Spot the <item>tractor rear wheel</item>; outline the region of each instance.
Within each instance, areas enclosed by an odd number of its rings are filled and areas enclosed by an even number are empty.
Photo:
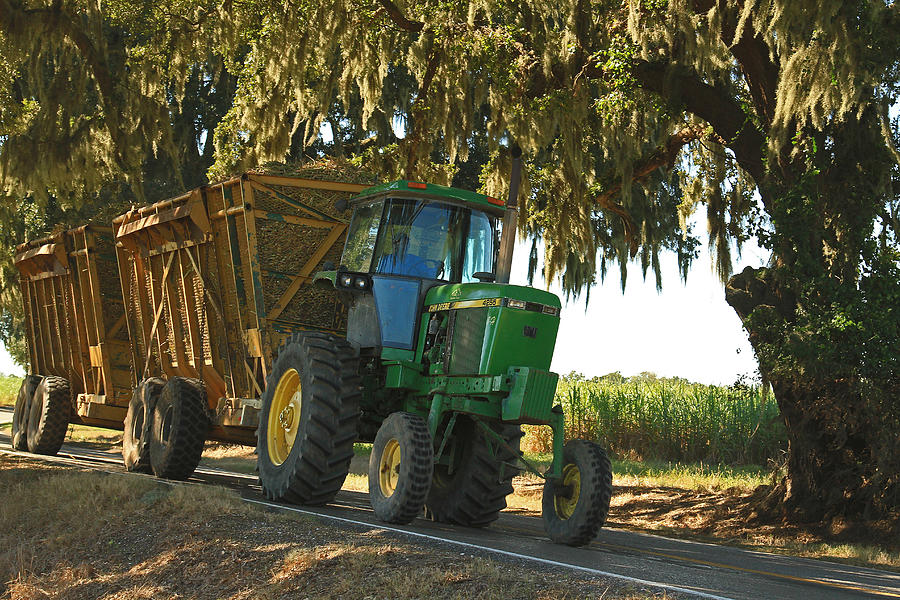
[[[542,503],[545,530],[553,542],[575,546],[586,545],[595,537],[606,520],[610,504],[612,489],[612,474],[610,462],[604,450],[596,444],[583,440],[572,440],[565,445],[563,453],[563,465],[562,478],[558,480],[547,479],[544,486]]]
[[[197,380],[181,377],[173,377],[165,383],[153,408],[153,415],[150,431],[149,453],[152,470],[157,477],[176,480],[188,479],[196,468],[201,458],[206,436],[210,423],[207,412],[205,391],[202,383]]]
[[[122,452],[124,464],[127,471],[134,472],[148,473],[152,472],[149,446],[150,432],[154,407],[165,384],[164,380],[157,377],[145,379],[134,391],[125,420],[122,447]]]
[[[344,339],[321,332],[302,332],[291,337],[280,349],[267,378],[259,419],[257,452],[259,477],[266,497],[300,504],[319,505],[332,501],[347,476],[357,435],[357,425],[359,418],[360,385],[357,354]]]
[[[450,447],[452,466],[440,464],[435,465],[431,488],[425,507],[427,516],[435,521],[452,523],[472,527],[484,527],[496,520],[506,505],[506,497],[513,492],[512,479],[519,471],[514,465],[518,455],[488,437],[472,419],[460,417],[453,429]],[[493,425],[496,431],[517,451],[522,433],[519,425]]]
[[[71,410],[71,397],[69,384],[66,379],[54,376],[48,376],[43,378],[37,386],[31,401],[27,417],[27,445],[30,452],[38,454],[54,455],[58,452],[64,441],[68,427]]]
[[[424,419],[412,413],[397,412],[392,414],[383,422],[376,435],[370,457],[368,478],[370,502],[377,518],[388,523],[407,524],[422,512],[431,483],[433,467],[433,446],[430,433]]]
[[[12,435],[11,444],[14,450],[27,450],[27,427],[28,415],[32,398],[37,387],[41,380],[41,376],[31,375],[26,375],[20,387],[14,409],[12,428]]]

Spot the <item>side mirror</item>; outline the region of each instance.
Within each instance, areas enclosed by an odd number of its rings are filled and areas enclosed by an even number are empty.
[[[325,261],[322,265],[322,270],[325,271],[332,271],[337,270],[333,261]]]
[[[482,283],[489,282],[495,282],[495,274],[491,272],[473,272],[473,277],[477,279]]]
[[[341,213],[346,211],[348,206],[348,201],[344,198],[336,200],[333,206],[336,211]]]

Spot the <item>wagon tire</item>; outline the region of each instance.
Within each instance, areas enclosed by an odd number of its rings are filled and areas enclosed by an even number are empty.
[[[175,480],[183,480],[189,478],[199,463],[210,423],[206,407],[206,397],[202,383],[196,380],[180,377],[173,377],[165,383],[153,407],[152,420],[150,427],[149,454],[152,471],[157,477]]]
[[[597,534],[606,521],[609,509],[612,491],[612,474],[610,462],[604,450],[596,444],[583,440],[572,440],[565,445],[563,452],[563,471],[561,480],[546,479],[542,500],[545,531],[553,542],[575,546],[581,546],[590,542]]]
[[[259,478],[264,494],[269,499],[307,505],[321,505],[332,501],[341,488],[350,468],[360,413],[360,394],[359,361],[356,352],[344,339],[327,333],[310,331],[294,334],[280,347],[266,381],[257,430],[257,463]]]
[[[376,435],[369,461],[368,481],[370,502],[376,517],[385,522],[397,524],[406,524],[422,513],[431,483],[433,471],[433,447],[431,435],[423,418],[412,413],[397,412],[392,414],[383,422]]]
[[[20,387],[14,409],[12,428],[11,446],[15,450],[24,451],[28,449],[27,438],[27,429],[28,415],[32,398],[37,387],[41,380],[41,376],[31,375],[26,375]]]
[[[157,377],[145,379],[134,391],[128,409],[124,423],[122,450],[123,460],[126,470],[130,472],[151,473],[152,469],[150,458],[150,435],[154,407],[165,384],[164,380]]]
[[[43,378],[37,386],[31,400],[27,416],[27,446],[29,451],[36,454],[55,455],[61,447],[65,439],[71,412],[71,396],[69,383],[66,379],[55,376],[48,376]]]
[[[429,495],[425,507],[427,517],[435,521],[471,527],[484,527],[496,520],[500,512],[507,506],[506,497],[513,492],[512,479],[520,471],[513,465],[518,457],[519,444],[522,434],[520,425],[506,425],[494,426],[516,453],[494,442],[470,419],[461,417],[457,422],[451,435],[455,438],[450,443],[458,448],[457,463],[451,475],[446,465],[436,465]]]

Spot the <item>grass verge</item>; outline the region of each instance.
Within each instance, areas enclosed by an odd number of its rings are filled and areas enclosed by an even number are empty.
[[[22,381],[22,377],[7,375],[0,375],[0,406],[14,406]]]
[[[5,457],[0,463],[0,488],[5,491],[0,516],[0,594],[23,599],[54,597],[123,599],[172,597],[273,599],[280,598],[598,598],[629,599],[663,597],[639,589],[557,571],[404,542],[377,529],[360,529],[353,535],[322,520],[263,512],[243,503],[233,492],[210,486],[167,486],[150,478],[72,470],[20,457]]]

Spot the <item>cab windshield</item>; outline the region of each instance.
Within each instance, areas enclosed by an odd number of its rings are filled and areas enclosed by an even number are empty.
[[[344,254],[344,266],[350,270],[456,282],[475,281],[474,273],[493,272],[496,224],[494,218],[481,211],[445,203],[393,198],[384,201],[358,207],[351,223]]]

